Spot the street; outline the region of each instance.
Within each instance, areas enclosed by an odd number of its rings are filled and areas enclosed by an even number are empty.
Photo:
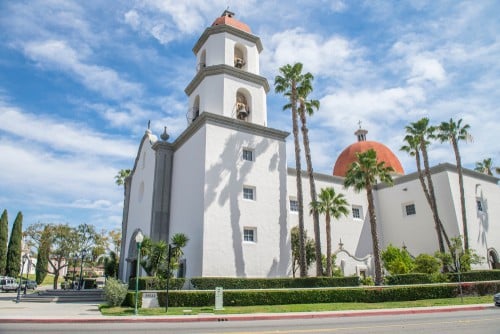
[[[142,322],[94,323],[36,323],[24,324],[20,323],[0,324],[0,333],[69,333],[118,333],[122,334],[131,333],[215,333],[238,334],[255,333],[260,334],[283,333],[351,333],[403,333],[408,334],[419,333],[490,334],[498,334],[500,330],[500,308],[491,307],[481,311],[442,312],[422,314],[410,314],[379,316],[358,316],[337,318],[299,319],[255,321],[198,322],[186,323]]]

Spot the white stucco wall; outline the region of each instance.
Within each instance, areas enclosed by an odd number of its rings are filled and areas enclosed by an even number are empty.
[[[155,153],[152,149],[152,144],[149,139],[156,140],[156,137],[152,136],[149,137],[145,136],[141,145],[137,156],[136,163],[131,173],[131,185],[128,217],[127,236],[122,240],[126,243],[125,250],[129,251],[131,242],[135,242],[132,238],[134,237],[134,233],[137,229],[141,229],[144,235],[149,236],[151,218],[153,189],[155,162]],[[128,273],[128,262],[124,262],[127,268],[124,268],[124,273]],[[128,257],[134,258],[137,254],[128,254]]]
[[[170,234],[171,236],[177,233],[183,233],[190,239],[183,251],[186,259],[186,275],[190,277],[202,276],[203,250],[203,238],[204,226],[203,222],[204,208],[204,196],[203,192],[205,181],[205,177],[204,168],[205,164],[206,134],[206,128],[202,127],[176,150],[174,154],[172,185],[172,193],[170,223]]]
[[[203,276],[254,277],[272,277],[288,275],[290,266],[289,240],[285,209],[286,165],[285,142],[253,135],[249,133],[227,129],[210,124],[207,128],[205,203],[205,222]],[[243,242],[243,231],[244,227],[256,229],[256,242]],[[255,201],[243,199],[243,186],[253,187],[255,191]],[[255,161],[246,161],[242,159],[242,148],[254,150]]]
[[[346,190],[343,186],[343,181],[339,178],[326,175],[318,176],[315,181],[316,191],[318,195],[323,188],[333,187],[336,193],[342,193],[349,204],[349,214],[347,217],[343,216],[339,220],[331,219],[332,233],[332,252],[338,251],[340,240],[343,244],[343,248],[349,252],[352,256],[359,258],[363,258],[372,253],[372,246],[368,216],[366,193],[356,193],[351,190]],[[310,214],[310,205],[311,201],[309,177],[302,175],[302,182],[304,205],[304,223],[308,238],[314,239],[314,233],[313,218]],[[298,212],[290,212],[290,198],[296,199],[297,190],[296,183],[296,173],[294,169],[290,169],[288,173],[287,182],[288,195],[287,196],[287,208],[290,228],[298,225]],[[336,265],[340,266],[340,261],[343,260],[347,262],[345,268],[345,275],[349,275],[356,274],[356,266],[361,264],[349,256],[345,256],[337,259]],[[324,215],[320,215],[320,232],[322,253],[326,255],[326,240],[325,219]],[[351,210],[352,205],[360,206],[362,213],[362,219],[353,218]],[[312,264],[309,270],[310,275],[315,275],[315,264]],[[370,262],[366,269],[371,270]]]

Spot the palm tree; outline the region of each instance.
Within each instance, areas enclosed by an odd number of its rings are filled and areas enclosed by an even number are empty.
[[[279,70],[282,76],[279,75],[275,77],[275,82],[274,84],[276,93],[283,93],[289,99],[289,103],[283,107],[283,110],[290,108],[292,116],[292,130],[294,139],[296,170],[297,200],[298,204],[299,248],[299,257],[300,277],[306,277],[307,275],[306,257],[305,250],[304,226],[303,197],[301,171],[300,146],[299,139],[297,106],[298,98],[298,92],[297,88],[299,83],[303,81],[302,67],[302,63],[295,63],[293,66],[288,64],[281,67]]]
[[[312,90],[312,84],[311,82],[314,78],[312,74],[308,72],[309,73],[304,74],[303,79],[297,87],[299,104],[298,112],[301,122],[301,129],[305,154],[307,169],[307,173],[309,178],[311,202],[315,202],[317,197],[314,177],[309,139],[306,114],[310,116],[314,115],[314,109],[318,110],[320,103],[318,100],[308,100],[307,98]],[[312,213],[313,220],[315,247],[316,276],[323,276],[323,270],[321,244],[319,217],[319,213],[314,209]]]
[[[115,177],[115,183],[119,186],[124,185],[125,183],[125,179],[130,175],[131,171],[130,169],[121,169]]]
[[[464,239],[464,248],[466,251],[469,249],[468,234],[466,211],[463,177],[461,158],[458,146],[458,141],[467,141],[473,139],[469,132],[470,125],[466,124],[462,125],[462,119],[460,119],[456,122],[450,118],[449,122],[442,122],[439,126],[436,136],[442,143],[447,141],[450,142],[453,148],[456,160],[459,183],[462,219]]]
[[[345,188],[353,187],[356,192],[359,192],[365,188],[367,195],[368,209],[373,247],[373,251],[375,270],[375,285],[382,285],[382,271],[379,245],[376,218],[373,194],[373,187],[379,181],[392,185],[393,181],[392,177],[390,173],[394,171],[392,167],[386,166],[384,162],[377,162],[376,150],[371,149],[364,152],[356,153],[357,161],[353,162],[347,172],[344,184]]]
[[[315,212],[325,215],[326,229],[327,252],[326,255],[326,276],[332,276],[332,258],[331,235],[331,218],[338,219],[343,215],[347,216],[349,212],[348,208],[348,204],[343,194],[336,194],[334,188],[330,187],[321,189],[318,201],[313,201],[310,203],[311,211],[311,215]]]
[[[476,162],[475,171],[477,171],[484,174],[492,176],[493,175],[492,170],[492,164],[493,166],[492,160],[491,158],[487,158],[480,162]],[[496,171],[498,174],[498,168],[497,166],[497,171]]]
[[[441,253],[445,252],[443,236],[446,238],[449,246],[449,241],[443,226],[439,217],[433,184],[430,172],[429,162],[427,150],[427,146],[430,144],[429,139],[433,137],[435,129],[434,127],[429,126],[429,118],[423,118],[418,121],[411,124],[405,127],[407,135],[404,140],[408,143],[407,147],[403,146],[402,149],[407,151],[415,156],[417,160],[417,167],[423,190],[432,211],[438,240],[439,249]],[[420,153],[422,157],[424,166],[423,174],[420,165]],[[423,175],[428,183],[423,182]]]

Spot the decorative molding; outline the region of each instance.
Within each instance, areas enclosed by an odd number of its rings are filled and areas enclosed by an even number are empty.
[[[194,54],[198,53],[203,45],[207,40],[209,36],[221,33],[228,33],[246,40],[256,45],[259,53],[262,52],[263,48],[260,38],[252,34],[248,33],[236,28],[229,25],[217,25],[215,26],[207,27],[196,43],[192,50]]]
[[[266,93],[270,92],[270,87],[268,82],[266,78],[262,76],[228,65],[224,64],[217,65],[209,66],[203,68],[198,71],[196,75],[184,90],[187,95],[191,95],[196,88],[206,77],[211,76],[225,74],[229,75],[238,79],[254,83],[263,87]]]

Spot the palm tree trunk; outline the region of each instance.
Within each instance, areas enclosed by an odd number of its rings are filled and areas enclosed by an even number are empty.
[[[467,220],[466,213],[465,199],[463,179],[463,173],[461,163],[461,159],[458,147],[458,143],[454,137],[452,139],[452,144],[454,151],[456,159],[458,176],[459,180],[460,199],[461,203],[461,209],[463,229],[464,241],[464,248],[466,251],[469,249],[468,234]]]
[[[434,220],[436,225],[436,229],[438,232],[438,237],[439,249],[441,253],[445,253],[445,250],[443,238],[443,233],[444,229],[439,217],[433,184],[432,178],[431,176],[427,152],[423,138],[420,145],[423,158],[424,167],[424,171],[427,181],[429,193],[430,203],[431,208]]]
[[[372,188],[371,185],[366,188],[367,193],[368,207],[369,216],[370,220],[371,232],[373,247],[373,251],[375,271],[375,285],[379,286],[382,285],[383,281],[381,265],[380,254],[380,250],[378,236],[376,218]],[[366,183],[369,184],[369,182]]]
[[[326,276],[331,277],[332,275],[332,263],[331,236],[331,224],[330,215],[328,211],[326,213],[326,239],[327,243],[326,266]]]
[[[313,171],[311,155],[309,141],[307,123],[305,112],[302,107],[301,113],[299,113],[302,125],[301,129],[302,133],[306,161],[307,167],[307,172],[309,177],[311,201],[314,202],[317,200],[317,196]],[[319,214],[314,207],[312,211],[313,217],[314,236],[315,242],[315,250],[316,272],[316,276],[322,276],[323,274],[321,244],[320,231]],[[328,276],[328,270],[327,273]]]
[[[304,221],[303,198],[301,170],[300,145],[299,139],[298,120],[296,107],[296,103],[295,99],[292,103],[292,120],[295,151],[296,173],[297,194],[298,210],[298,216],[299,220],[298,224],[299,228],[299,259],[300,277],[307,277],[306,253],[305,255]],[[292,88],[292,95],[296,97],[296,90],[294,85]]]

